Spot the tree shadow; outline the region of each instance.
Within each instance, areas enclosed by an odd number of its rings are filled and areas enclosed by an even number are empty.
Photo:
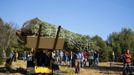
[[[26,74],[27,73],[26,69],[20,68],[12,69],[12,68],[0,67],[0,73],[8,73],[6,72],[11,73],[17,73]]]
[[[114,72],[118,71],[116,72],[122,72],[123,68],[122,66],[110,66],[112,67],[108,66],[97,66],[99,67],[95,69],[110,71],[116,71]],[[134,67],[131,67],[131,68],[134,73]]]
[[[98,68],[95,68],[100,70],[104,71],[102,70],[108,71],[112,71],[121,72],[123,68],[121,67],[114,66],[110,67],[106,66],[98,66]]]
[[[94,66],[89,67],[87,66],[83,68],[88,69],[90,68],[91,69],[99,70],[101,74],[102,73],[106,74],[117,73],[115,74],[119,73],[117,74],[122,74],[123,68],[123,64],[117,63],[116,63],[112,66],[100,66],[92,67]],[[131,66],[131,67],[132,70],[131,70],[134,74],[134,66]]]

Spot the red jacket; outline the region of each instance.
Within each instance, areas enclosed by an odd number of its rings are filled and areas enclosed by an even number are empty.
[[[125,62],[127,63],[131,63],[131,55],[132,54],[128,53],[123,54],[125,55]]]
[[[85,52],[83,52],[83,56],[85,60],[87,57],[87,53]]]

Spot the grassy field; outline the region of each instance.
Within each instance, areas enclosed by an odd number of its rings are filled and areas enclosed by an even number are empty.
[[[105,62],[102,63],[101,64],[100,62],[99,67],[93,67],[87,68],[89,67],[83,68],[82,67],[79,74],[75,74],[75,72],[74,68],[67,67],[63,66],[60,67],[61,75],[121,75],[122,74],[121,71],[121,67],[122,69],[121,65],[119,68],[115,68],[119,66],[113,66],[113,70],[112,67],[110,67],[109,63]],[[114,69],[116,69],[114,68],[119,69],[115,71]]]
[[[114,63],[116,64],[111,67],[110,68],[110,63],[106,62],[100,62],[98,67],[92,67],[88,68],[90,67],[81,68],[80,73],[79,74],[75,74],[75,69],[70,67],[64,66],[60,66],[60,71],[58,75],[122,75],[122,67],[123,67],[121,63]],[[0,75],[24,75],[26,72],[26,62],[25,62],[21,60],[16,61],[18,62],[13,62],[11,67],[11,71],[5,71],[4,69],[4,65],[0,65]],[[133,71],[134,73],[134,70]]]

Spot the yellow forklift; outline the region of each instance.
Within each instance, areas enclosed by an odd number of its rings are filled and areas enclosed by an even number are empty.
[[[32,69],[28,70],[29,69],[29,65],[27,68],[28,71],[32,73],[39,74],[48,74],[53,75],[53,69],[54,71],[53,67],[53,63],[52,52],[55,50],[59,50],[63,49],[64,44],[64,40],[63,38],[59,38],[59,35],[61,26],[58,27],[58,32],[57,30],[56,38],[50,38],[42,37],[41,35],[42,25],[40,25],[39,27],[38,34],[39,32],[38,36],[27,36],[26,43],[26,47],[29,48],[33,49],[32,58],[32,63],[27,63],[28,66],[28,64],[32,65]]]

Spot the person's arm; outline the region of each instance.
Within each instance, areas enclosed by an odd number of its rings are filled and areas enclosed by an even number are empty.
[[[129,54],[129,58],[131,59],[131,54]]]

